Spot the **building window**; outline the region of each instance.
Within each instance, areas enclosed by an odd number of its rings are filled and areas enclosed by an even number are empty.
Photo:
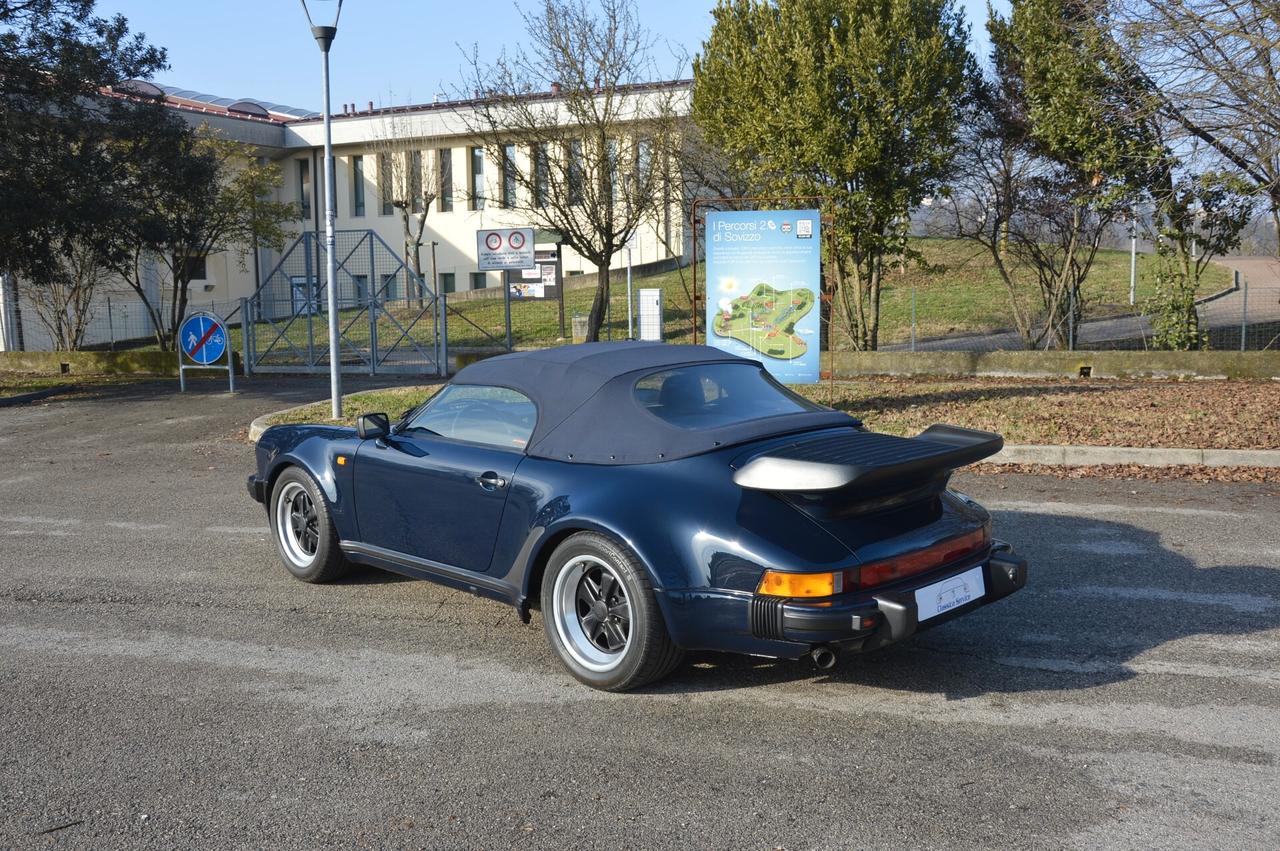
[[[439,283],[440,291],[444,293],[451,293],[456,292],[455,273],[439,273]]]
[[[408,188],[411,198],[411,211],[416,214],[424,212],[422,156],[422,150],[413,150],[407,156],[408,180]]]
[[[310,161],[300,158],[297,162],[298,184],[298,200],[301,218],[305,220],[310,218],[312,210],[311,206],[312,192],[310,169]]]
[[[356,274],[351,276],[353,295],[353,301],[362,304],[368,302],[368,276],[364,274]]]
[[[513,208],[516,203],[517,184],[516,165],[516,145],[508,144],[503,146],[502,166],[501,207],[508,209]]]
[[[566,153],[567,159],[568,204],[572,206],[582,205],[584,198],[584,179],[583,146],[581,140],[573,140],[568,144]]]
[[[381,298],[387,300],[393,300],[399,298],[399,281],[397,273],[385,273],[381,275]]]
[[[184,273],[187,281],[207,280],[207,265],[205,256],[187,258],[184,263]]]
[[[606,172],[603,178],[605,184],[602,196],[616,200],[619,196],[618,172],[620,164],[619,157],[619,146],[616,139],[609,139],[606,143],[605,149],[606,159],[605,163]]]
[[[365,215],[365,188],[364,157],[359,155],[351,156],[352,190],[352,216],[361,217]]]
[[[440,212],[451,212],[454,208],[453,174],[452,163],[452,148],[442,148],[437,151],[438,208]]]
[[[650,139],[641,138],[636,141],[635,158],[635,182],[634,189],[636,196],[642,198],[648,195],[651,184],[653,163],[652,162],[652,144]]]
[[[549,174],[548,147],[546,143],[540,143],[531,149],[530,156],[532,161],[534,190],[534,203],[537,208],[542,209],[546,207],[548,202],[550,178]]]
[[[382,215],[391,215],[394,210],[392,189],[393,185],[393,167],[390,153],[378,153],[376,161],[380,207]]]
[[[486,272],[470,272],[471,289],[474,290],[483,289],[487,288],[488,276]]]
[[[483,210],[485,206],[484,189],[484,150],[480,147],[471,147],[470,152],[470,183],[471,191],[469,205],[470,210]]]

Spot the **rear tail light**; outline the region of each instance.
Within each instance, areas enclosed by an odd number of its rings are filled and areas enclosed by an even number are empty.
[[[849,589],[875,587],[945,565],[982,551],[990,545],[990,522],[979,529],[961,536],[945,540],[926,548],[844,571],[844,586]]]
[[[829,597],[844,591],[843,580],[843,572],[807,573],[793,573],[770,570],[766,570],[756,590],[761,595],[796,598],[819,597]]]
[[[795,598],[819,598],[833,596],[851,590],[871,588],[942,566],[982,551],[990,545],[990,523],[975,531],[940,542],[923,549],[842,571],[817,573],[797,573],[766,569],[757,588],[758,595]]]

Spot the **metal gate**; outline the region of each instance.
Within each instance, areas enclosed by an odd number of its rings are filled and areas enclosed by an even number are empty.
[[[336,275],[339,328],[339,363],[343,372],[444,374],[447,358],[441,332],[441,307],[436,291],[372,230],[348,230],[335,233]],[[328,372],[330,363],[325,244],[316,232],[304,232],[288,249],[254,294],[244,302],[244,327],[252,330],[244,336],[246,372]]]

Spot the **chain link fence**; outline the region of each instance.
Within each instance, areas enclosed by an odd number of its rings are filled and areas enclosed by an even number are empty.
[[[364,230],[338,233],[338,293],[342,364],[346,371],[436,373],[445,361],[454,369],[461,358],[518,349],[554,346],[572,341],[574,324],[582,325],[595,295],[595,279],[566,278],[563,327],[558,300],[511,300],[509,340],[502,288],[437,295],[406,266],[398,254]],[[1082,316],[1030,344],[1016,331],[1006,293],[996,281],[966,282],[963,269],[949,270],[917,286],[908,276],[888,281],[882,300],[879,349],[891,351],[978,351],[1044,349],[1157,350],[1157,321],[1146,308],[1150,289],[1144,289],[1143,255],[1139,255],[1135,305],[1128,304],[1128,257],[1120,283],[1086,286]],[[328,319],[323,240],[305,233],[252,297],[242,300],[192,300],[186,312],[205,311],[224,317],[230,327],[232,345],[253,371],[324,371],[328,369]],[[1199,328],[1211,351],[1280,351],[1280,264],[1264,258],[1230,260],[1251,271],[1250,275],[1220,270],[1196,305]],[[84,348],[119,351],[155,347],[154,325],[143,304],[133,292],[115,290],[97,297],[84,336]],[[661,287],[666,340],[676,343],[692,342],[690,296],[693,280],[687,268],[636,278],[635,287]],[[615,270],[601,339],[628,338],[625,273]],[[54,348],[33,309],[24,305],[21,314],[25,348],[38,351]],[[827,344],[842,352],[853,348],[840,320],[828,325]],[[638,335],[633,297],[631,336]],[[167,319],[168,302],[159,305]]]
[[[1157,338],[1158,320],[1141,298],[1133,305],[1088,298],[1080,311],[1068,311],[1058,327],[1045,329],[1043,321],[1034,322],[1031,340],[1018,332],[1006,299],[989,299],[990,314],[973,319],[971,305],[954,305],[945,285],[931,290],[908,288],[886,290],[882,303],[880,349],[892,351],[987,351],[1041,349],[1072,350],[1154,350],[1159,348]],[[1195,305],[1198,327],[1209,349],[1221,351],[1280,351],[1280,281],[1253,282],[1236,272],[1229,287],[1198,299]],[[956,329],[959,317],[970,317],[970,324],[986,325],[985,330]],[[846,348],[837,329],[834,342],[837,349]]]
[[[335,235],[336,291],[339,361],[344,371],[438,373],[444,361],[444,344],[440,334],[442,305],[435,292],[374,231],[340,231]],[[305,232],[284,254],[256,292],[245,301],[243,323],[248,331],[239,342],[249,371],[312,372],[328,370],[330,361],[326,244],[313,232]]]

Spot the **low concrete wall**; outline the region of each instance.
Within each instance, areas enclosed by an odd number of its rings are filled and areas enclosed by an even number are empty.
[[[834,368],[837,379],[867,375],[910,375],[1128,378],[1151,377],[1280,379],[1280,352],[1196,352],[1110,351],[1092,352],[999,351],[991,352],[836,352]],[[825,371],[827,360],[825,355],[822,362]]]
[[[142,374],[176,376],[178,371],[176,354],[169,352],[146,351],[106,352],[0,352],[0,371],[46,374],[92,375],[97,374]],[[235,357],[235,366],[237,373],[243,373],[238,353]]]

